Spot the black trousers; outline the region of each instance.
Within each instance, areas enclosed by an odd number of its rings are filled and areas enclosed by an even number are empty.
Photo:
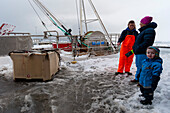
[[[154,99],[154,92],[157,87],[158,83],[160,79],[160,77],[154,76],[153,76],[151,88],[144,88],[144,87],[140,85],[140,90],[142,94],[146,100],[150,101]]]
[[[140,90],[145,99],[149,101],[153,100],[154,90],[153,92],[152,88],[145,88],[142,86],[140,86]]]

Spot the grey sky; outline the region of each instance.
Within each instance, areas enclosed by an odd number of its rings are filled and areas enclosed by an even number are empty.
[[[168,34],[170,30],[170,15],[168,14],[170,11],[170,0],[92,0],[92,1],[100,16],[106,28],[109,33],[119,33],[124,29],[128,26],[127,25],[128,21],[132,19],[135,20],[137,29],[139,28],[139,24],[141,19],[145,16],[153,16],[153,21],[157,23],[159,25],[156,29],[157,34],[156,39],[158,41],[170,41]],[[29,32],[33,34],[42,34],[45,29],[42,25],[40,21],[27,0],[1,0],[0,2],[1,6],[0,15],[1,13],[0,24],[4,23],[8,23],[16,26],[14,32]],[[40,0],[55,16],[58,19],[68,28],[70,28],[73,30],[72,34],[78,34],[78,26],[77,21],[78,23],[76,12],[76,0]],[[49,30],[55,30],[55,28],[58,32],[60,30],[54,26],[39,9],[35,6],[35,7],[39,13],[42,19],[46,24]],[[88,0],[83,0],[86,1],[85,6],[86,4],[87,17],[90,18],[95,18],[94,14],[89,6]],[[88,25],[89,30],[102,30],[100,26],[97,22]]]

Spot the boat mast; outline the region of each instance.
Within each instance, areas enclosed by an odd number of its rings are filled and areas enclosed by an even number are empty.
[[[84,15],[84,20],[85,24],[86,32],[88,32],[87,23],[86,15],[85,11],[84,0],[82,0],[83,11]]]
[[[97,12],[97,11],[94,6],[91,0],[89,0],[89,5],[90,3],[91,7],[95,14],[97,18],[98,19],[87,19],[86,16],[84,2],[84,0],[80,0],[79,3],[80,1],[80,32],[81,36],[83,32],[82,23],[83,21],[85,24],[86,32],[88,32],[87,26],[87,22],[88,23],[95,21],[99,21],[100,24],[106,36],[107,41],[110,42],[110,43],[112,47],[112,48],[116,49],[116,47],[113,43],[110,36],[109,35],[109,34],[106,29],[98,13]],[[84,19],[82,16],[82,11],[84,15]]]
[[[101,20],[101,19],[94,6],[91,0],[89,0],[89,2],[95,14],[101,25],[103,30],[104,30],[105,34],[109,37],[109,35],[102,21]]]
[[[82,0],[80,0],[79,4],[80,14],[80,35],[82,36],[83,35],[82,32],[83,32],[82,25]]]
[[[97,18],[98,19],[101,26],[103,30],[108,38],[107,39],[109,38],[112,48],[115,48],[116,49],[115,45],[113,44],[111,39],[102,21],[98,13],[97,12],[97,11],[94,6],[91,0],[89,0],[89,2]]]
[[[79,6],[80,4],[80,31],[82,36],[83,32],[83,26],[82,24],[84,21],[85,27],[86,32],[88,32],[87,21],[85,9],[84,0],[80,0],[79,2],[80,2]],[[83,13],[83,14],[82,15],[82,13]],[[83,19],[83,17],[84,17],[84,18]]]

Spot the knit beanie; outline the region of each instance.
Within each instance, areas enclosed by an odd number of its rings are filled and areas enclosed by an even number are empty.
[[[154,49],[155,51],[156,58],[157,57],[159,57],[160,50],[156,47],[152,46],[150,46],[146,49]]]
[[[148,24],[152,21],[152,17],[148,16],[144,16],[146,17],[142,18],[140,22],[143,24]]]

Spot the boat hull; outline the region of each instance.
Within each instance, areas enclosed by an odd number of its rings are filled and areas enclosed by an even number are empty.
[[[72,52],[72,44],[70,43],[59,43],[58,46],[58,48],[62,49],[62,50],[70,52],[71,50]],[[51,44],[53,45],[53,48],[57,48],[57,44],[55,43]]]

